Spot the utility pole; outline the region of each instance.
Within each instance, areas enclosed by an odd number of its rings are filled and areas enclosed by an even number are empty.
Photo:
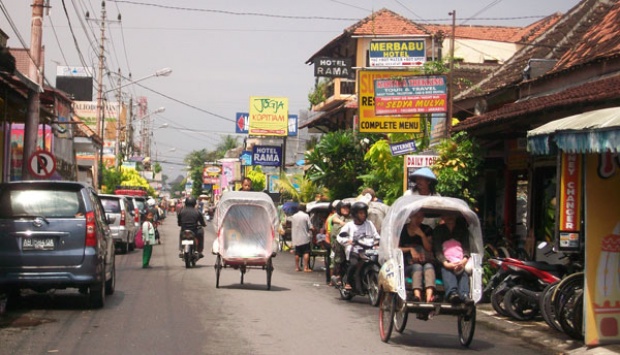
[[[27,180],[32,179],[28,166],[29,159],[36,150],[38,133],[38,129],[40,118],[40,92],[42,92],[43,77],[41,69],[41,52],[42,38],[43,16],[44,0],[33,0],[32,7],[30,55],[31,59],[29,67],[29,78],[39,86],[37,90],[32,89],[28,91],[28,99],[27,116],[24,129],[24,141],[22,163],[22,179]]]
[[[97,162],[95,162],[97,169],[96,168],[97,176],[97,188],[101,191],[103,176],[103,147],[105,143],[104,131],[105,123],[103,103],[103,80],[104,58],[104,50],[105,30],[106,16],[105,1],[102,1],[101,28],[101,33],[99,50],[98,75],[97,103],[96,110],[96,122],[100,137],[102,141],[99,151]]]
[[[448,14],[452,16],[452,27],[449,64],[448,83],[448,97],[447,112],[445,126],[445,138],[450,138],[450,133],[452,120],[453,108],[453,82],[454,74],[453,76],[454,64],[454,57],[455,35],[455,27],[456,11],[454,10]]]
[[[115,149],[115,168],[118,169],[121,156],[120,141],[121,126],[122,98],[121,71],[119,67],[118,72],[118,97],[117,101],[118,105],[117,114],[116,130]]]
[[[130,157],[133,153],[133,126],[132,128],[133,120],[133,97],[130,97],[129,102],[129,111],[127,119],[125,134],[125,156],[126,158]]]

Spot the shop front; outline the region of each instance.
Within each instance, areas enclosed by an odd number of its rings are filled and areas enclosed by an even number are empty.
[[[587,112],[553,121],[528,132],[528,149],[531,154],[538,155],[557,154],[558,182],[555,232],[558,249],[569,252],[580,250],[585,251],[585,281],[583,299],[585,342],[588,346],[616,343],[620,343],[620,210],[620,127],[620,106]]]

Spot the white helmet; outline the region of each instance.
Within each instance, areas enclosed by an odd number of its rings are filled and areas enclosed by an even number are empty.
[[[152,198],[149,198],[147,201],[147,205],[150,207],[154,207],[156,205],[156,201]]]

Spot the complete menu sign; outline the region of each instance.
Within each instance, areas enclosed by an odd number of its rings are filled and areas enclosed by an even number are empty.
[[[398,132],[407,133],[421,133],[420,114],[398,115],[389,116],[383,115],[377,115],[375,112],[375,88],[374,84],[375,80],[386,79],[393,80],[401,78],[407,74],[411,74],[411,71],[400,71],[394,70],[390,71],[378,70],[359,70],[358,90],[359,94],[358,104],[359,110],[359,131],[369,133],[394,133]]]
[[[374,83],[375,101],[375,111],[376,115],[409,114],[443,112],[447,112],[447,102],[446,79],[444,76],[409,76],[396,79],[376,79]]]

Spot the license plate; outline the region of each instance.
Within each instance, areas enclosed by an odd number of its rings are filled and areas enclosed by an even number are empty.
[[[54,239],[52,238],[25,238],[22,245],[24,250],[54,250],[55,246]]]
[[[195,243],[191,240],[182,240],[182,245],[192,245]]]

